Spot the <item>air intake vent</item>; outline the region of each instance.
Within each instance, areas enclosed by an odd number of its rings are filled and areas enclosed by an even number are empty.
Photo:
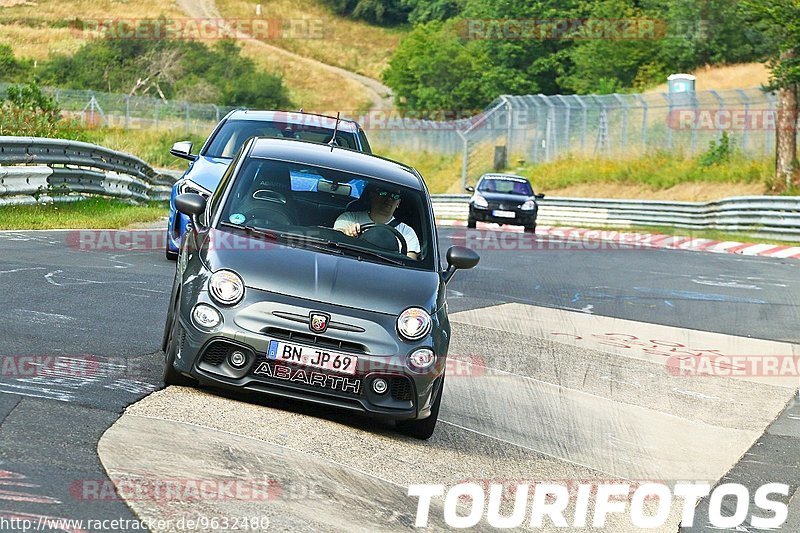
[[[208,345],[202,357],[202,361],[212,365],[218,366],[223,362],[230,352],[243,349],[241,347],[224,341],[214,341]]]
[[[405,377],[391,377],[390,392],[392,399],[400,401],[407,401],[413,399],[413,387],[409,379]]]

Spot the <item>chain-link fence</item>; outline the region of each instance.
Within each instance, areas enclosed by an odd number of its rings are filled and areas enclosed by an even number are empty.
[[[76,120],[86,127],[112,127],[126,129],[159,129],[182,130],[190,133],[207,134],[222,117],[233,108],[208,104],[200,104],[183,101],[163,100],[159,98],[143,96],[133,96],[117,93],[108,93],[83,90],[44,88],[43,91],[55,99],[65,116]],[[4,95],[9,84],[0,82],[0,95]]]
[[[543,95],[501,96],[483,111],[467,118],[445,121],[420,120],[395,112],[380,111],[358,114],[342,110],[342,117],[359,120],[377,152],[390,147],[393,151],[423,152],[460,158],[464,184],[491,170],[543,162],[566,156],[615,158],[635,156],[661,150],[689,156],[708,150],[710,141],[719,141],[725,135],[731,145],[750,157],[767,156],[773,154],[776,127],[796,127],[782,120],[776,111],[776,96],[756,88],[732,90],[672,93],[548,96]],[[162,128],[205,134],[232,108],[120,94],[50,88],[45,90],[54,97],[66,114],[89,126],[133,129]],[[1,93],[9,84],[0,84]]]
[[[374,139],[387,139],[394,148],[454,154],[462,157],[462,182],[470,182],[485,172],[530,163],[538,163],[568,156],[610,158],[630,157],[662,150],[686,156],[696,155],[708,150],[712,141],[719,143],[724,135],[729,146],[750,157],[767,156],[773,154],[776,127],[796,128],[777,113],[775,95],[756,88],[734,90],[672,93],[548,96],[543,95],[501,96],[481,114],[461,122],[435,123],[420,121],[400,131],[369,131]]]

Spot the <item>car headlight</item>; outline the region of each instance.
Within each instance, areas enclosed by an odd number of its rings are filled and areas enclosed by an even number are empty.
[[[429,314],[424,310],[420,308],[408,308],[400,314],[397,320],[397,329],[399,333],[404,339],[412,341],[421,339],[429,333],[431,328],[431,319]]]
[[[196,326],[209,330],[216,328],[222,322],[222,318],[218,310],[208,304],[200,303],[195,306],[192,312],[192,319]]]
[[[536,204],[534,200],[526,200],[520,207],[521,210],[533,210],[536,208]]]
[[[191,193],[199,194],[208,199],[212,193],[203,187],[188,179],[185,179],[179,184],[178,189],[178,194]]]
[[[435,355],[431,349],[427,348],[420,348],[411,353],[408,358],[408,364],[411,369],[419,372],[428,370],[432,366],[436,359]]]
[[[475,193],[471,199],[471,203],[476,207],[481,208],[488,208],[488,202],[482,195]]]
[[[225,305],[234,305],[243,299],[244,293],[244,283],[238,274],[230,270],[218,270],[209,278],[209,291],[213,299],[219,303]]]

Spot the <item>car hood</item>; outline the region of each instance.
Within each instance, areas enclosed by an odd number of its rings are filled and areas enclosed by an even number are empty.
[[[189,168],[184,177],[189,179],[208,190],[212,192],[215,190],[225,172],[233,160],[225,158],[214,158],[205,156],[201,156],[191,163]]]
[[[528,196],[513,194],[490,192],[486,192],[478,191],[478,194],[484,197],[487,201],[508,203],[511,204],[520,204],[535,197],[531,196]]]
[[[329,303],[347,307],[395,315],[412,306],[419,306],[431,312],[436,310],[439,293],[445,289],[439,273],[357,260],[352,257],[335,255],[299,247],[292,247],[259,237],[252,238],[239,232],[232,233],[211,228],[201,247],[201,256],[207,268],[212,271],[224,268],[236,271],[243,279],[247,287],[304,299]]]

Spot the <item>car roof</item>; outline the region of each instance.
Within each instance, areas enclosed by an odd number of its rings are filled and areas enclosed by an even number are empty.
[[[260,137],[255,139],[248,157],[264,158],[313,165],[382,179],[404,187],[420,190],[424,190],[424,183],[412,168],[392,160],[369,154],[343,148],[308,141]]]
[[[331,130],[335,128],[337,117],[301,112],[266,110],[253,110],[241,109],[231,112],[228,117],[228,120],[247,120],[270,121],[292,124],[321,127],[327,128]],[[341,130],[351,133],[355,132],[359,127],[358,123],[352,120],[340,118],[338,128]]]
[[[511,181],[527,182],[529,183],[528,179],[522,176],[512,174],[492,173],[488,173],[481,176],[481,179],[487,178],[496,179],[503,179]]]

